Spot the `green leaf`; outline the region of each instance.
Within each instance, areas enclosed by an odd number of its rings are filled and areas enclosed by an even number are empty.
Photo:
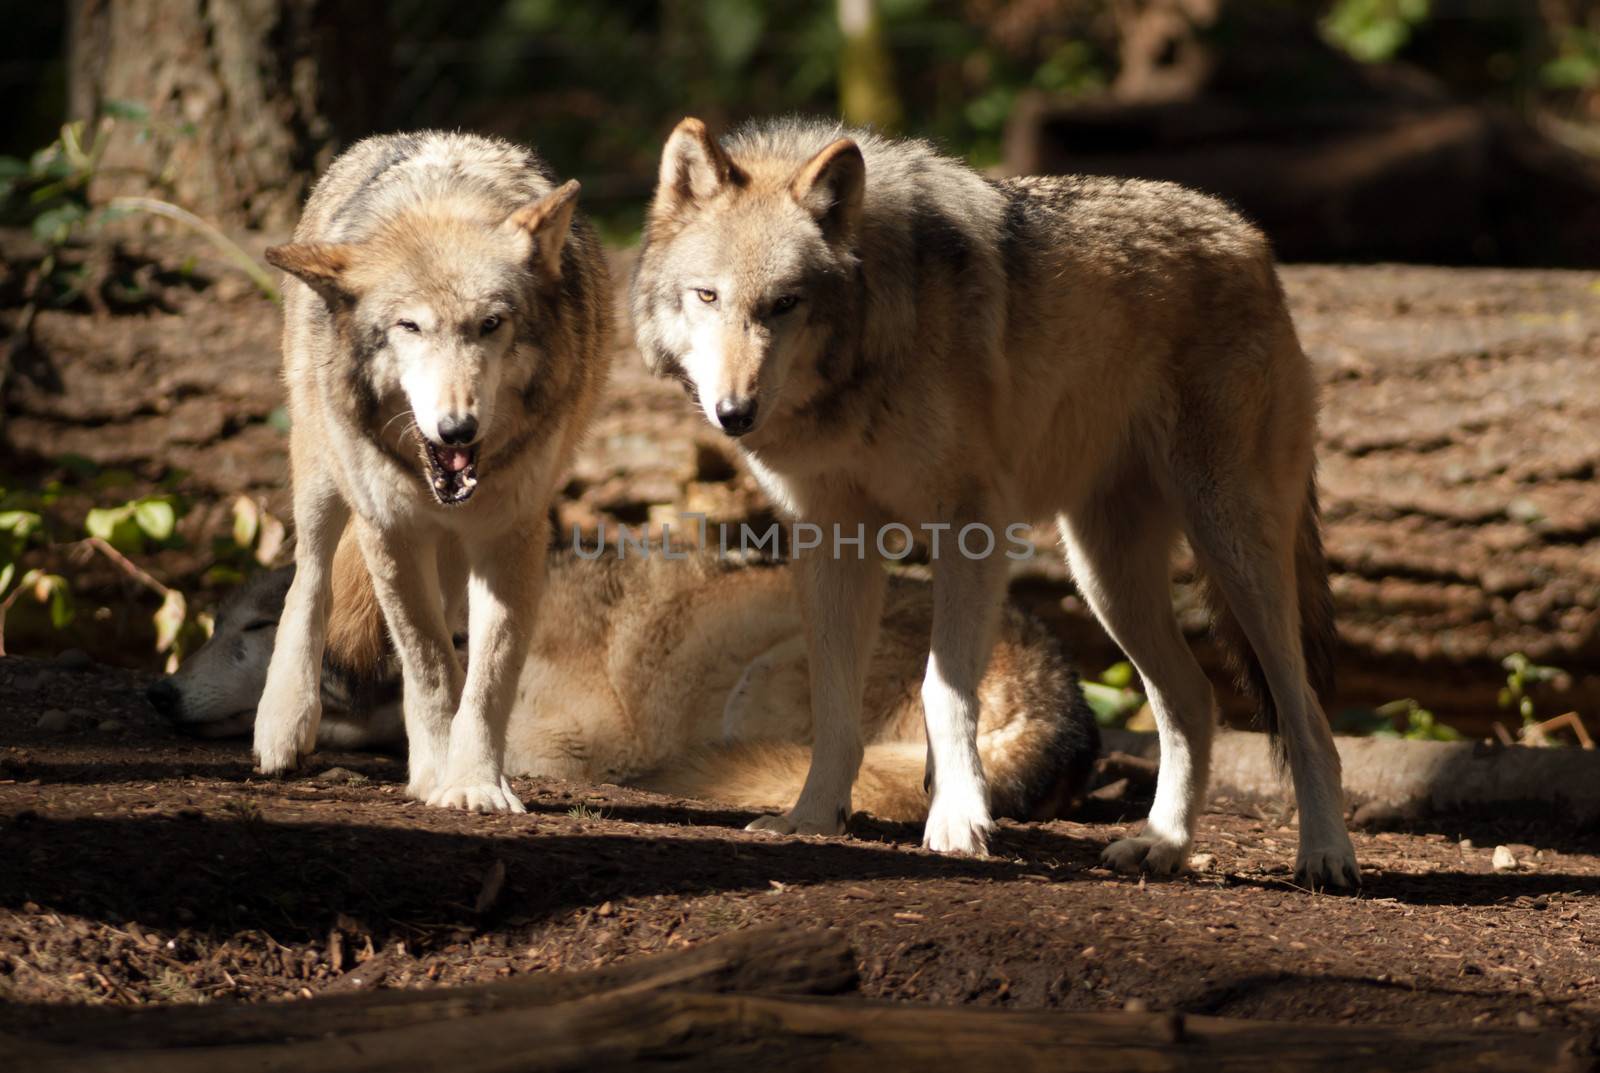
[[[291,420],[285,407],[279,406],[272,410],[267,417],[267,424],[274,429],[285,434],[289,433]]]
[[[0,511],[0,531],[8,532],[19,541],[25,541],[42,527],[42,517],[35,512],[19,510]]]
[[[1123,660],[1108,667],[1100,676],[1100,681],[1105,685],[1118,689],[1127,689],[1132,685],[1134,672],[1131,663]]]
[[[69,239],[74,228],[83,220],[85,213],[83,207],[75,203],[69,202],[40,213],[33,221],[32,230],[34,237],[40,242],[48,246],[59,246]]]
[[[101,103],[101,112],[105,115],[119,119],[141,121],[147,121],[150,116],[149,109],[143,104],[138,102],[125,100],[106,100]]]
[[[70,624],[75,616],[70,590],[65,579],[57,575],[50,575],[51,581],[49,607],[50,618],[54,629],[63,629]]]
[[[88,512],[85,521],[85,527],[89,534],[104,540],[117,550],[127,554],[137,554],[144,550],[144,538],[143,531],[134,516],[135,504],[130,502],[114,508],[97,508]]]
[[[164,542],[170,539],[175,531],[176,513],[171,503],[158,499],[141,499],[135,505],[134,516],[139,527],[147,537],[156,542]]]
[[[156,630],[156,651],[166,652],[175,644],[187,616],[186,602],[182,594],[173,588],[167,591],[162,604],[153,617]]]
[[[246,549],[252,547],[258,533],[261,513],[259,506],[248,496],[240,495],[235,498],[232,509],[232,532],[234,544],[239,548]]]
[[[0,596],[6,592],[15,573],[16,563],[8,561],[0,565]]]

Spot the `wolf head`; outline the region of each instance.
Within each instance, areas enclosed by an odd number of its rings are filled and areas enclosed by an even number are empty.
[[[201,737],[225,737],[249,734],[264,687],[275,638],[294,568],[289,566],[259,574],[234,594],[217,612],[212,637],[182,664],[177,672],[156,682],[145,692],[152,705],[181,731]]]
[[[578,185],[575,180],[497,220],[485,220],[481,203],[466,195],[419,199],[412,208],[386,221],[361,243],[296,243],[267,249],[267,261],[305,282],[329,304],[341,348],[355,356],[356,391],[370,401],[380,429],[414,430],[427,485],[441,505],[467,502],[479,482],[479,447],[494,439],[496,399],[504,391],[520,391],[536,369],[545,303],[539,298],[561,277],[563,252],[575,208]]]
[[[732,154],[712,137],[702,121],[683,119],[666,142],[633,292],[633,311],[641,348],[652,371],[681,379],[710,423],[732,437],[751,434],[786,408],[804,403],[835,330],[837,306],[854,277],[865,187],[865,166],[861,150],[851,138],[838,138],[800,162],[783,153]]]

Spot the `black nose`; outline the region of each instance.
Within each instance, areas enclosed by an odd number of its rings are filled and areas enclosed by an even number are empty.
[[[753,398],[725,398],[716,403],[715,412],[719,423],[723,431],[732,436],[739,436],[745,434],[753,427],[757,410],[757,401]]]
[[[478,430],[478,422],[476,417],[470,414],[463,415],[444,415],[439,419],[438,429],[441,440],[447,445],[465,445],[470,443],[476,438]]]
[[[176,719],[181,715],[182,699],[181,693],[169,679],[163,678],[148,687],[145,694],[147,699],[158,712],[169,719]]]

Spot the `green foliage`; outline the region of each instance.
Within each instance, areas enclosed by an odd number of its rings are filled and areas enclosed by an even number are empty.
[[[1415,27],[1427,19],[1430,13],[1430,0],[1338,0],[1322,22],[1322,31],[1327,40],[1361,62],[1372,63],[1390,60],[1407,44]]]
[[[90,509],[85,519],[84,528],[89,535],[103,540],[125,555],[143,554],[149,546],[172,546],[176,539],[176,525],[180,512],[178,500],[169,494],[130,500],[116,507]]]
[[[1131,664],[1124,661],[1113,664],[1102,673],[1098,681],[1084,681],[1080,683],[1081,690],[1098,724],[1103,727],[1115,728],[1124,726],[1146,703],[1145,696],[1133,688],[1134,672]]]
[[[1584,27],[1566,27],[1560,37],[1557,54],[1540,69],[1540,80],[1549,88],[1561,90],[1592,90],[1600,88],[1600,33]]]
[[[1537,721],[1535,703],[1530,693],[1531,687],[1554,682],[1565,677],[1565,672],[1561,668],[1535,664],[1525,654],[1518,652],[1505,657],[1500,663],[1507,673],[1506,686],[1500,690],[1497,700],[1500,708],[1518,711],[1524,725],[1530,725]]]
[[[1435,715],[1412,698],[1405,698],[1384,704],[1376,708],[1348,708],[1338,714],[1334,721],[1334,728],[1342,733],[1364,736],[1421,741],[1459,741],[1463,736],[1454,728],[1438,721]]]
[[[89,187],[100,168],[112,129],[119,122],[137,124],[140,136],[156,129],[147,109],[135,102],[105,101],[96,122],[75,121],[62,126],[55,141],[32,154],[26,161],[13,157],[0,157],[0,226],[27,226],[46,251],[39,272],[52,305],[67,306],[78,300],[86,283],[82,267],[63,265],[59,253],[73,241],[121,217],[142,213],[171,219],[203,235],[255,282],[265,295],[275,301],[279,298],[271,278],[255,260],[209,223],[168,202],[148,197],[120,197],[104,204],[91,203]],[[193,133],[187,125],[177,128],[179,134]],[[159,176],[150,177],[160,186]],[[30,299],[38,301],[37,290]]]

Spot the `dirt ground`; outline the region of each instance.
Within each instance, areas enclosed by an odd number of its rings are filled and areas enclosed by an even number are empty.
[[[429,987],[602,964],[763,923],[838,927],[859,953],[862,994],[888,999],[1079,1010],[1145,1008],[1288,1020],[1600,1028],[1600,836],[1517,819],[1356,834],[1366,884],[1359,898],[1312,895],[1289,882],[1296,835],[1283,817],[1222,802],[1203,820],[1196,873],[1162,883],[1112,875],[1097,866],[1097,853],[1143,813],[1142,801],[1097,801],[1074,821],[1004,825],[990,860],[951,860],[921,851],[916,830],[857,817],[849,839],[777,839],[740,830],[747,815],[624,789],[520,780],[528,815],[485,817],[427,809],[403,798],[403,762],[376,754],[319,754],[305,777],[276,782],[251,775],[246,742],[192,742],[169,731],[140,696],[149,676],[71,656],[51,661],[0,659],[0,1000],[0,1033],[48,1019],[55,1004],[276,1000],[373,987]],[[1496,844],[1511,844],[1523,867],[1497,874],[1489,863]]]

